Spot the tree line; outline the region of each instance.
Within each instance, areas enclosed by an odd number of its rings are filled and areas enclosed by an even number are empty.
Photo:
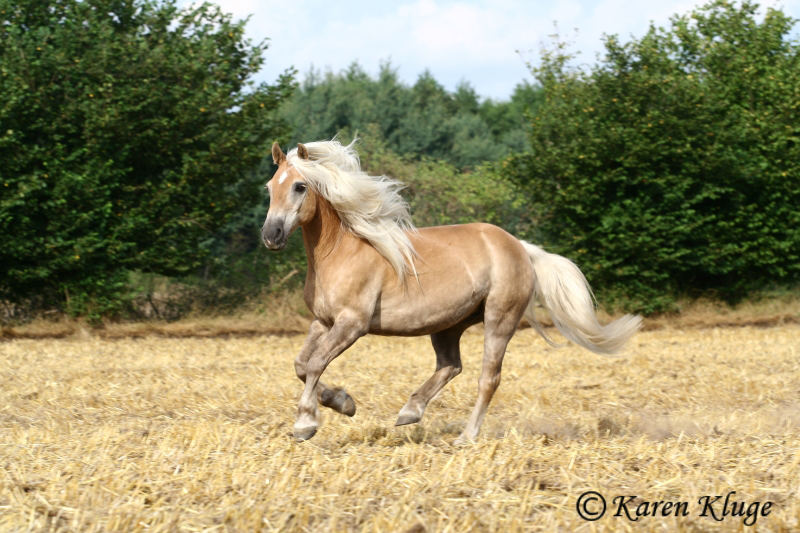
[[[371,172],[390,174],[408,183],[407,195],[417,225],[487,220],[571,258],[581,266],[607,306],[651,312],[673,309],[678,297],[709,294],[733,302],[768,286],[796,287],[800,273],[800,45],[790,37],[796,21],[774,8],[759,18],[757,4],[717,0],[626,42],[607,36],[604,56],[589,68],[575,68],[566,47],[557,42],[532,69],[536,82],[518,84],[508,101],[482,100],[466,82],[449,92],[426,71],[412,84],[404,84],[389,63],[371,77],[356,63],[339,73],[310,71],[301,82],[291,68],[271,85],[251,81],[265,60],[267,44],[245,39],[243,25],[210,3],[181,9],[174,0],[59,0],[47,3],[0,0],[0,259],[0,294],[5,320],[20,320],[47,308],[96,319],[137,314],[145,303],[161,317],[177,316],[192,308],[225,309],[264,291],[291,289],[301,281],[304,258],[299,238],[281,255],[267,254],[257,237],[268,204],[262,187],[273,171],[268,145],[359,135],[363,163]]]
[[[360,133],[383,140],[392,152],[419,158],[425,157],[449,162],[461,169],[473,167],[487,161],[500,159],[512,153],[525,151],[528,136],[526,114],[538,104],[542,91],[525,81],[517,85],[508,101],[481,100],[469,83],[463,82],[452,92],[448,91],[427,71],[422,73],[413,85],[403,84],[389,62],[382,64],[376,77],[370,77],[357,62],[340,73],[328,72],[323,75],[314,70],[308,73],[291,98],[278,113],[290,125],[292,141],[329,138],[339,132]]]

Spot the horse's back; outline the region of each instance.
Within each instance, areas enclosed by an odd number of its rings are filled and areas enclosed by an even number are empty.
[[[530,269],[530,258],[519,240],[500,227],[487,223],[470,223],[466,224],[421,228],[412,240],[419,257],[419,262],[424,264],[433,261],[448,262],[448,256],[459,259],[466,268],[496,276],[509,272],[524,276]]]
[[[457,232],[469,237],[462,240],[473,244],[471,251],[471,260],[479,263],[488,269],[487,275],[493,294],[507,299],[512,298],[514,294],[522,294],[526,299],[533,289],[533,272],[530,258],[521,241],[500,227],[487,223],[472,223],[463,225],[441,226],[443,234]]]

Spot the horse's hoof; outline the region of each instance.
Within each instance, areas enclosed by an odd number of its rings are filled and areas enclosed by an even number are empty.
[[[464,447],[475,443],[476,442],[472,439],[462,434],[458,437],[457,437],[453,443],[454,446],[460,447]]]
[[[352,417],[356,411],[356,406],[354,401],[350,395],[343,389],[337,388],[338,389],[327,390],[320,396],[320,403],[324,406],[332,409],[342,414]]]
[[[356,411],[356,405],[353,399],[346,392],[342,391],[345,397],[341,402],[339,412],[347,416],[351,417],[355,415]]]
[[[310,439],[316,434],[317,430],[317,426],[309,426],[307,427],[297,428],[296,426],[294,429],[294,437],[298,442],[302,442]]]
[[[394,426],[399,426],[417,423],[421,420],[420,416],[409,414],[400,414]]]

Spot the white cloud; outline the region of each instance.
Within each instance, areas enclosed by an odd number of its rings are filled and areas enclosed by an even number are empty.
[[[672,14],[685,12],[705,2],[701,0],[673,0],[662,2],[619,0],[562,0],[556,3],[519,0],[402,0],[392,3],[381,3],[362,0],[355,2],[332,2],[321,0],[298,0],[280,3],[251,0],[218,0],[219,5],[239,18],[252,14],[247,31],[255,41],[269,36],[271,41],[262,78],[269,81],[291,65],[303,74],[312,66],[340,70],[356,60],[368,71],[374,72],[382,60],[390,59],[406,82],[412,83],[425,68],[430,69],[436,79],[451,89],[461,80],[469,81],[481,95],[497,98],[508,98],[515,84],[529,76],[525,61],[536,62],[541,45],[548,42],[557,21],[559,33],[573,41],[584,62],[591,63],[602,49],[601,35],[618,33],[623,39],[644,34],[651,20],[665,26]],[[767,0],[766,5],[783,5],[785,12],[800,16],[800,0]]]

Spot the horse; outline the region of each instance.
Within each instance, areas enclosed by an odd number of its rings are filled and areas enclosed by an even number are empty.
[[[604,354],[616,353],[641,326],[641,317],[629,314],[602,326],[595,313],[594,298],[586,278],[571,260],[516,238],[497,226],[483,223],[416,228],[411,221],[408,205],[400,194],[403,184],[387,176],[372,176],[362,170],[354,142],[344,145],[337,140],[302,143],[285,154],[277,142],[272,147],[272,158],[278,169],[266,185],[270,196],[269,208],[261,233],[262,242],[271,250],[283,250],[291,233],[300,226],[308,263],[303,298],[314,317],[303,345],[294,362],[297,376],[304,384],[292,433],[299,442],[314,437],[319,425],[318,403],[350,417],[356,413],[355,400],[343,389],[328,386],[319,380],[329,363],[365,334],[404,336],[430,336],[436,358],[436,371],[413,393],[398,414],[396,426],[419,422],[429,402],[462,370],[459,340],[469,326],[484,322],[484,352],[476,403],[456,444],[475,441],[490,402],[500,382],[501,367],[506,349],[523,316],[549,344],[554,344],[534,315],[535,306],[543,305],[564,337],[594,352]]]

